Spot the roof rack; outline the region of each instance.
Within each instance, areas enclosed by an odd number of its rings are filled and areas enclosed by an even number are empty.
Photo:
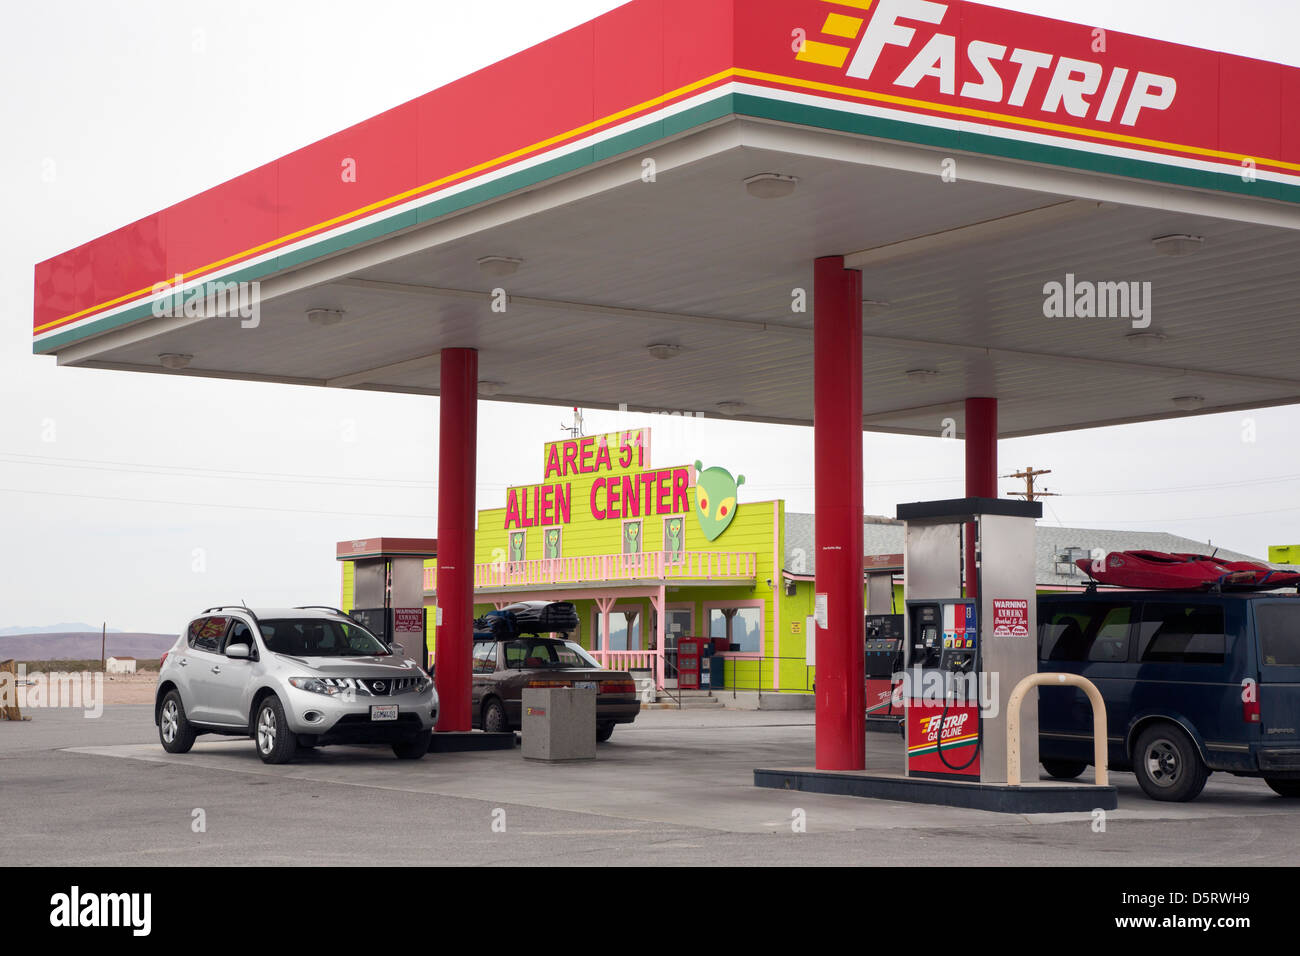
[[[319,605],[306,605],[304,606],[297,606],[293,609],[316,609],[329,611],[344,617],[348,616],[346,613],[339,609],[331,606]]]
[[[219,605],[205,609],[202,613],[207,614],[215,611],[232,610],[236,610],[241,611],[249,615],[255,623],[260,623],[255,613],[245,605],[242,604],[238,605]]]

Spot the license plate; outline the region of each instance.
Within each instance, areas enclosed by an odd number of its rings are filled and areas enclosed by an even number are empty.
[[[598,690],[598,686],[597,682],[591,681],[579,681],[574,683],[574,687],[578,689],[583,689]]]
[[[370,708],[370,717],[372,721],[396,721],[398,718],[398,705],[372,705]]]

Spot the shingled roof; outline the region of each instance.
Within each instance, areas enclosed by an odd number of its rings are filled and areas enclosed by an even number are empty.
[[[1072,564],[1072,558],[1090,556],[1095,548],[1104,553],[1127,550],[1149,550],[1217,555],[1229,560],[1263,560],[1258,558],[1185,537],[1168,533],[1104,529],[1089,529],[1038,525],[1036,529],[1035,580],[1041,586],[1065,586],[1086,584],[1088,578]],[[785,526],[785,571],[792,574],[809,575],[815,572],[814,514],[787,512]],[[904,551],[904,530],[902,522],[880,516],[868,516],[864,521],[864,555],[898,554]]]

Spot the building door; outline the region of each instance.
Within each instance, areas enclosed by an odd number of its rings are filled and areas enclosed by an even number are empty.
[[[665,613],[664,681],[666,687],[677,687],[677,640],[681,637],[692,636],[693,622],[693,610],[689,608],[668,608]]]

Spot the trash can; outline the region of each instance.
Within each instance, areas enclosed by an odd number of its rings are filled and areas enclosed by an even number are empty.
[[[527,759],[550,761],[594,759],[596,755],[596,692],[594,688],[571,687],[567,688],[525,688],[522,693],[522,756]]]
[[[711,690],[721,690],[725,688],[725,672],[726,658],[719,654],[715,654],[708,658],[709,663],[710,683]]]

